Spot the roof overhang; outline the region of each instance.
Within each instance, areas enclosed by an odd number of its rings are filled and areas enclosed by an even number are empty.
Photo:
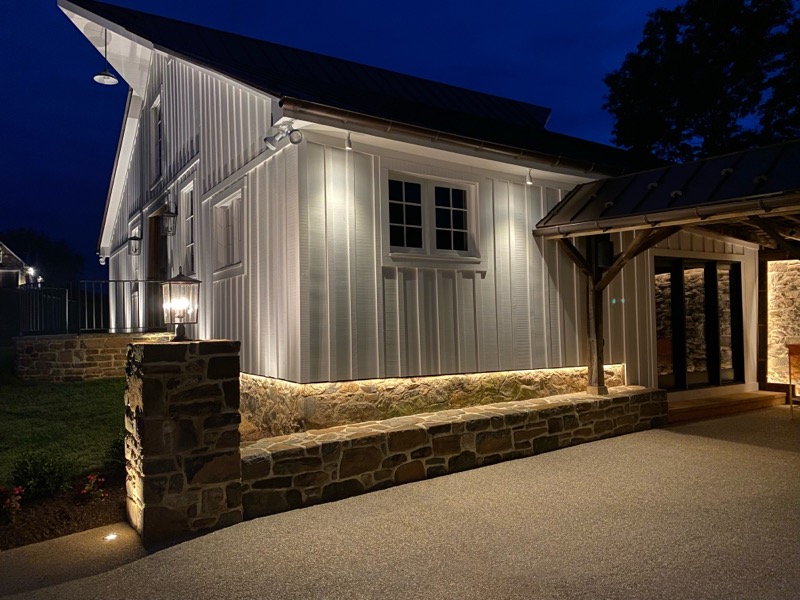
[[[577,186],[539,222],[533,232],[534,236],[552,239],[627,231],[671,227],[694,227],[769,247],[780,244],[779,240],[800,240],[800,172],[797,167],[800,156],[800,139],[770,146],[752,149],[678,165],[673,165],[638,173],[600,180]]]

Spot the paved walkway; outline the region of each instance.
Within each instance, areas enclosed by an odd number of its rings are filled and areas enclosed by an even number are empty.
[[[39,590],[20,597],[64,599],[111,598],[324,599],[395,598],[587,598],[716,598],[779,599],[800,598],[800,420],[789,421],[788,407],[777,407],[725,418],[639,433],[395,488],[355,498],[251,521],[156,553],[106,573]],[[46,561],[29,565],[32,577],[49,569]]]

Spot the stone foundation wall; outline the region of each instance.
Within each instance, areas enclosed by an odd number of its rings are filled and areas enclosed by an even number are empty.
[[[651,428],[666,424],[667,404],[665,391],[619,386],[608,396],[571,395],[508,402],[329,428],[261,440],[242,447],[242,499],[245,519],[252,518],[489,464],[499,461],[529,456],[585,442]]]
[[[71,334],[43,336],[19,337],[14,339],[16,355],[15,368],[16,374],[23,379],[52,381],[56,382],[118,377],[125,377],[126,353],[128,344],[151,341],[169,341],[169,335],[165,333],[153,333],[151,334],[91,334],[77,335]]]
[[[800,343],[800,261],[792,260],[790,261],[772,261],[768,263],[768,298],[767,357],[768,383],[788,383],[788,359],[786,343]]]
[[[239,392],[239,342],[223,341],[195,341],[163,344],[132,344],[127,351],[126,428],[127,513],[129,521],[147,543],[176,538],[195,532],[223,527],[242,521]]]
[[[267,435],[280,435],[307,430],[411,415],[428,412],[510,401],[516,401],[585,391],[587,383],[587,368],[550,369],[428,377],[401,378],[308,384],[301,384],[241,373],[241,409],[244,416]],[[611,387],[624,385],[624,369],[622,365],[612,365],[605,368],[606,385]]]

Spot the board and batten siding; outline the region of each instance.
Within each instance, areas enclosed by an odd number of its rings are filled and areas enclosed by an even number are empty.
[[[241,265],[215,272],[212,265],[209,273],[205,307],[210,313],[206,336],[217,339],[235,339],[241,341],[241,369],[245,372],[294,381],[300,381],[300,297],[298,182],[298,151],[296,146],[289,146],[250,170],[241,183],[242,200],[242,255]],[[203,221],[206,225],[203,238],[206,262],[213,265],[213,206],[231,195],[227,190],[223,191],[203,204]]]
[[[550,184],[527,186],[521,181],[509,182],[499,174],[452,165],[447,168],[309,142],[302,147],[301,172],[300,223],[302,381],[323,381],[571,366],[584,364],[584,292],[578,271],[554,244],[535,240],[530,232],[538,220],[560,200],[565,190]],[[386,245],[386,172],[411,173],[418,178],[434,177],[474,184],[478,195],[468,217],[478,219],[479,261],[455,261],[390,257]]]

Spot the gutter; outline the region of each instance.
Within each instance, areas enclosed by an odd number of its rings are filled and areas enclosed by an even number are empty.
[[[722,221],[733,218],[773,213],[777,214],[800,211],[800,189],[787,192],[777,192],[769,195],[749,197],[721,204],[717,203],[636,215],[631,215],[601,220],[542,227],[537,226],[532,232],[535,237],[554,239],[570,236],[659,227],[663,226]]]
[[[286,111],[296,118],[316,121],[323,120],[328,124],[340,127],[353,124],[385,133],[402,134],[435,142],[443,142],[475,150],[496,154],[519,161],[532,161],[552,167],[560,167],[573,169],[588,173],[602,175],[623,173],[620,168],[604,168],[596,163],[569,158],[560,155],[556,155],[517,148],[444,132],[373,116],[290,97],[283,97],[278,104]]]

